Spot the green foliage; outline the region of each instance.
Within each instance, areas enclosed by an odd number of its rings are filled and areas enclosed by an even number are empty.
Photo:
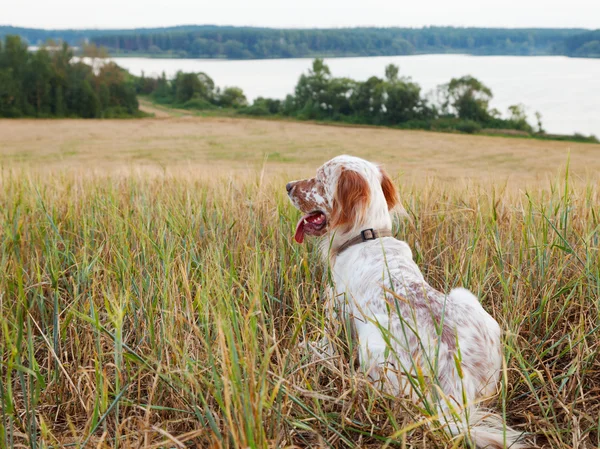
[[[150,94],[155,103],[171,105],[185,109],[202,110],[215,109],[220,107],[237,109],[248,107],[248,102],[241,88],[235,87],[228,87],[221,91],[215,85],[214,81],[206,73],[186,73],[179,70],[172,81],[167,80],[165,73],[159,78],[146,78],[144,74],[140,77],[133,77],[137,92],[141,94]]]
[[[541,133],[545,133],[544,132],[542,121],[542,114],[538,111],[536,111],[535,114],[537,125],[537,132],[541,134]]]
[[[184,109],[193,110],[206,110],[215,109],[216,107],[215,105],[202,98],[195,97],[187,101],[180,106]]]
[[[193,98],[203,98],[209,100],[213,98],[214,84],[213,80],[210,77],[203,73],[185,73],[180,71],[176,74],[173,86],[175,99],[177,103],[184,103]]]
[[[145,79],[144,75],[136,80],[137,89],[138,93],[150,93],[155,101],[162,104],[168,104],[173,102],[174,100],[172,89],[170,84],[166,77],[165,73],[163,72],[161,77],[149,82]],[[150,85],[151,89],[144,90],[145,85]],[[155,84],[154,90],[151,90]]]
[[[566,39],[582,34],[587,30],[580,29],[501,29],[440,27],[408,28],[356,28],[334,29],[276,29],[221,26],[182,26],[165,28],[122,30],[41,30],[6,27],[0,27],[0,34],[19,34],[33,44],[45,42],[50,38],[75,45],[86,39],[97,45],[106,47],[113,53],[177,57],[250,59],[306,57],[403,55],[419,53],[450,53],[532,55],[564,53]]]
[[[220,95],[219,99],[219,103],[221,107],[239,108],[247,106],[248,104],[246,97],[244,94],[242,89],[237,87],[226,87]]]
[[[587,42],[577,49],[574,56],[591,57],[600,58],[600,40],[595,40]]]
[[[443,92],[445,97],[444,109],[451,107],[460,119],[476,121],[477,122],[487,122],[490,118],[489,103],[493,97],[491,89],[472,76],[464,76],[460,78],[454,78],[446,85],[440,86]]]
[[[560,52],[569,56],[584,57],[600,57],[600,29],[598,30],[583,33],[567,38],[559,49]]]
[[[133,116],[139,114],[135,85],[128,73],[112,62],[100,65],[95,74],[92,67],[82,62],[73,62],[73,51],[65,44],[61,47],[50,50],[43,48],[35,52],[29,52],[21,39],[16,36],[7,36],[4,45],[0,45],[0,117],[77,117],[88,118]],[[88,51],[98,54],[103,53],[95,47],[89,47]]]
[[[141,77],[135,79],[134,84],[135,82],[136,93],[144,95],[148,95],[157,90],[161,79],[159,78],[146,78],[143,71]]]
[[[399,71],[399,67],[393,64],[390,64],[386,66],[385,71],[385,76],[388,81],[393,82],[397,80],[398,79]]]
[[[468,76],[453,80],[438,89],[442,92],[442,105],[434,105],[422,96],[420,86],[409,78],[399,76],[400,70],[397,66],[388,65],[385,70],[385,80],[374,76],[363,82],[345,78],[333,78],[328,67],[321,59],[316,59],[308,73],[301,75],[295,90],[295,96],[288,96],[285,101],[275,104],[264,98],[257,99],[252,107],[246,109],[242,113],[255,115],[278,114],[294,116],[301,119],[338,121],[412,128],[453,130],[472,133],[480,130],[492,120],[496,120],[501,124],[500,128],[516,128],[521,129],[526,121],[519,121],[495,119],[489,108],[489,102],[493,96],[491,90],[478,80]],[[446,110],[445,115],[439,115],[442,110]]]
[[[572,135],[568,135],[544,134],[540,136],[543,138],[554,140],[570,141],[586,143],[600,143],[600,139],[594,135],[585,136],[579,133],[575,133]]]
[[[269,110],[264,103],[256,103],[256,101],[253,105],[239,109],[238,113],[245,115],[254,116],[267,116],[273,114]]]
[[[238,112],[245,115],[259,116],[263,116],[279,114],[286,114],[285,106],[285,102],[282,103],[280,100],[268,99],[269,98],[258,97],[251,106],[241,108]],[[294,97],[288,96],[292,98]]]
[[[283,100],[258,97],[249,106],[242,89],[229,87],[221,91],[206,74],[185,73],[179,72],[172,81],[167,81],[165,75],[157,79],[137,78],[136,85],[141,93],[148,86],[157,86],[151,95],[156,103],[169,104],[188,109],[209,109],[218,107],[234,109],[240,114],[252,116],[286,116],[304,120],[334,121],[355,124],[379,125],[410,129],[422,129],[455,132],[476,133],[486,129],[495,129],[496,133],[527,136],[535,133],[532,125],[528,123],[524,105],[509,106],[508,118],[502,119],[498,111],[489,107],[493,95],[491,89],[474,77],[468,76],[453,79],[437,89],[438,98],[437,103],[422,95],[421,87],[409,78],[401,76],[399,67],[390,64],[385,69],[385,78],[372,77],[364,81],[333,77],[329,68],[322,59],[316,58],[308,72],[300,76],[293,95],[289,95]],[[541,120],[539,115],[537,137],[544,137]]]
[[[127,54],[141,54],[155,56],[249,59],[305,57],[403,55],[419,53],[457,53],[483,55],[542,55],[559,54],[582,57],[600,57],[596,41],[600,41],[600,30],[592,31],[581,29],[528,29],[439,27],[407,28],[288,29],[276,29],[204,25],[122,30],[89,29],[85,30],[45,30],[0,26],[0,38],[9,35],[17,35],[32,45],[42,45],[50,40],[80,46],[81,42],[90,41],[94,45],[108,48],[112,53]]]
[[[456,129],[461,132],[472,134],[481,131],[482,127],[481,124],[475,121],[469,120],[464,120],[462,121],[461,121],[457,124]]]

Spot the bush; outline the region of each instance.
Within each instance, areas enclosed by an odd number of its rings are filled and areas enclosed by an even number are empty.
[[[516,120],[495,118],[485,122],[486,128],[501,129],[511,129],[515,130],[524,131],[528,133],[532,133],[534,131],[530,124],[525,120]]]
[[[124,118],[131,117],[132,115],[128,110],[127,108],[121,106],[117,106],[115,107],[111,107],[106,109],[103,114],[103,118]]]
[[[233,108],[238,108],[247,106],[248,104],[247,100],[241,88],[235,87],[226,87],[223,91],[219,97],[218,101],[222,107]]]
[[[547,133],[538,135],[543,138],[562,141],[572,141],[586,143],[600,143],[600,140],[594,135],[586,136],[580,133],[575,133],[572,135],[548,134]]]
[[[217,107],[213,104],[206,100],[202,98],[192,98],[181,105],[181,108],[189,110],[205,110],[216,109]]]
[[[398,127],[404,129],[415,129],[430,130],[432,127],[432,121],[428,120],[411,120],[406,122],[399,125]]]
[[[253,106],[259,107],[267,110],[269,114],[279,114],[282,108],[282,104],[281,100],[273,99],[269,98],[259,97],[254,100]]]
[[[479,123],[471,120],[463,120],[465,121],[461,121],[457,124],[456,129],[461,132],[472,134],[481,131],[482,127]]]
[[[252,116],[264,116],[271,115],[270,111],[264,103],[254,104],[251,106],[239,109],[238,112],[240,114]]]

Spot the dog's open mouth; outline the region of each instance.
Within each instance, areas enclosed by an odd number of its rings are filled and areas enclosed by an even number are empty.
[[[303,216],[298,222],[294,238],[299,243],[303,243],[305,235],[318,236],[322,235],[324,233],[327,222],[325,214],[320,211],[315,211]]]

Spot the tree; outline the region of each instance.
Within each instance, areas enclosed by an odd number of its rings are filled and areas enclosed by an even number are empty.
[[[355,115],[368,123],[378,124],[380,120],[380,116],[384,113],[385,91],[384,81],[377,77],[373,76],[366,81],[358,84],[356,87],[350,100],[354,111]]]
[[[393,64],[390,64],[385,67],[385,76],[388,82],[396,82],[398,79],[399,71],[399,67]]]
[[[71,64],[73,53],[66,43],[50,52],[44,47],[35,52],[29,52],[21,40],[15,36],[5,38],[5,43],[0,46],[0,117],[37,116],[74,116],[88,118],[104,116],[107,112],[119,110],[118,115],[137,115],[138,109],[135,87],[129,74],[113,63],[103,64],[96,74],[91,66],[81,61]],[[87,48],[87,54],[93,56],[101,53],[92,46]]]
[[[153,99],[162,103],[169,103],[173,101],[172,90],[167,79],[164,71],[163,70],[161,77],[157,79],[156,87],[152,94]]]
[[[209,76],[203,73],[186,73],[178,71],[173,82],[174,96],[177,103],[184,103],[194,98],[198,98],[210,101],[214,101],[214,82]]]
[[[385,119],[387,123],[392,125],[401,123],[418,118],[419,112],[419,107],[421,103],[420,86],[411,82],[398,81],[386,83],[385,115]]]
[[[227,40],[229,41],[225,42],[223,50],[226,57],[233,59],[242,59],[251,58],[252,55],[245,47],[242,42],[231,40]]]
[[[90,82],[94,76],[91,67],[81,62],[72,65],[72,70],[68,72],[67,87],[64,93],[67,113],[86,118],[95,118],[101,116],[101,105],[97,94],[92,87]]]
[[[109,46],[110,50],[146,53],[169,52],[174,55],[197,57],[201,56],[239,58],[264,58],[309,57],[322,55],[357,56],[402,55],[418,53],[522,54],[549,54],[556,53],[572,55],[588,42],[600,40],[598,33],[572,29],[489,29],[438,27],[426,27],[421,29],[399,28],[378,29],[372,28],[315,30],[218,27],[205,27],[200,26],[165,30],[147,30],[142,33],[135,33],[106,30],[101,33],[87,31],[95,45]],[[21,32],[32,37],[32,42],[43,41],[51,33],[38,30],[22,30]],[[62,31],[64,38],[73,40],[77,32]],[[580,51],[597,51],[592,47]]]
[[[545,131],[543,127],[542,120],[542,114],[538,111],[536,111],[535,114],[536,119],[537,123],[537,132],[541,134],[543,134]]]
[[[10,103],[23,114],[27,110],[25,81],[27,66],[29,58],[29,54],[26,46],[18,36],[7,36],[5,42],[3,50],[4,56],[4,64],[10,73],[11,83]]]
[[[246,97],[243,92],[243,90],[237,87],[226,87],[221,94],[219,98],[219,104],[224,107],[238,108],[247,106],[248,103]]]
[[[46,49],[42,48],[35,53],[30,58],[30,69],[26,78],[29,94],[28,102],[34,106],[37,116],[51,115],[51,86],[52,68],[50,55]]]
[[[329,68],[322,59],[315,59],[307,75],[301,75],[295,90],[296,103],[299,108],[307,118],[316,118],[327,115],[329,109],[328,104],[329,84],[331,80],[331,74]]]
[[[110,62],[101,66],[98,74],[94,79],[94,84],[99,95],[104,116],[107,112],[111,115],[135,114],[139,106],[133,81],[129,79],[129,74],[114,62]]]
[[[94,66],[94,61],[97,59],[106,59],[109,57],[108,50],[104,47],[100,46],[100,47],[93,43],[82,43],[81,56],[88,58],[92,61],[92,66]]]
[[[347,78],[332,78],[329,83],[326,93],[324,96],[324,103],[327,109],[328,115],[332,116],[341,115],[352,115],[353,112],[350,99],[352,96],[357,84],[354,80]]]
[[[522,121],[526,120],[526,116],[525,107],[523,104],[519,104],[515,105],[512,105],[508,107],[509,116],[509,120],[516,121],[514,122]]]
[[[508,107],[508,111],[509,115],[508,121],[510,124],[510,128],[515,129],[521,130],[532,133],[533,129],[527,121],[527,116],[524,104],[518,104],[516,105],[512,105]]]
[[[589,57],[600,58],[600,40],[594,40],[584,44],[575,51],[574,55],[582,57]]]
[[[446,109],[450,106],[455,110],[459,118],[466,120],[472,120],[478,122],[487,122],[490,118],[489,107],[489,103],[493,97],[491,89],[475,78],[471,76],[464,76],[460,78],[454,78],[447,84],[442,86],[442,89],[445,93],[445,103],[442,108]]]

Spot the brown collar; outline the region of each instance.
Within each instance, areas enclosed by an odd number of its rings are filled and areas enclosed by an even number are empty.
[[[387,229],[381,230],[376,230],[371,228],[364,230],[357,236],[347,241],[343,244],[334,252],[333,256],[338,256],[350,247],[357,244],[384,237],[393,237],[392,231]]]

